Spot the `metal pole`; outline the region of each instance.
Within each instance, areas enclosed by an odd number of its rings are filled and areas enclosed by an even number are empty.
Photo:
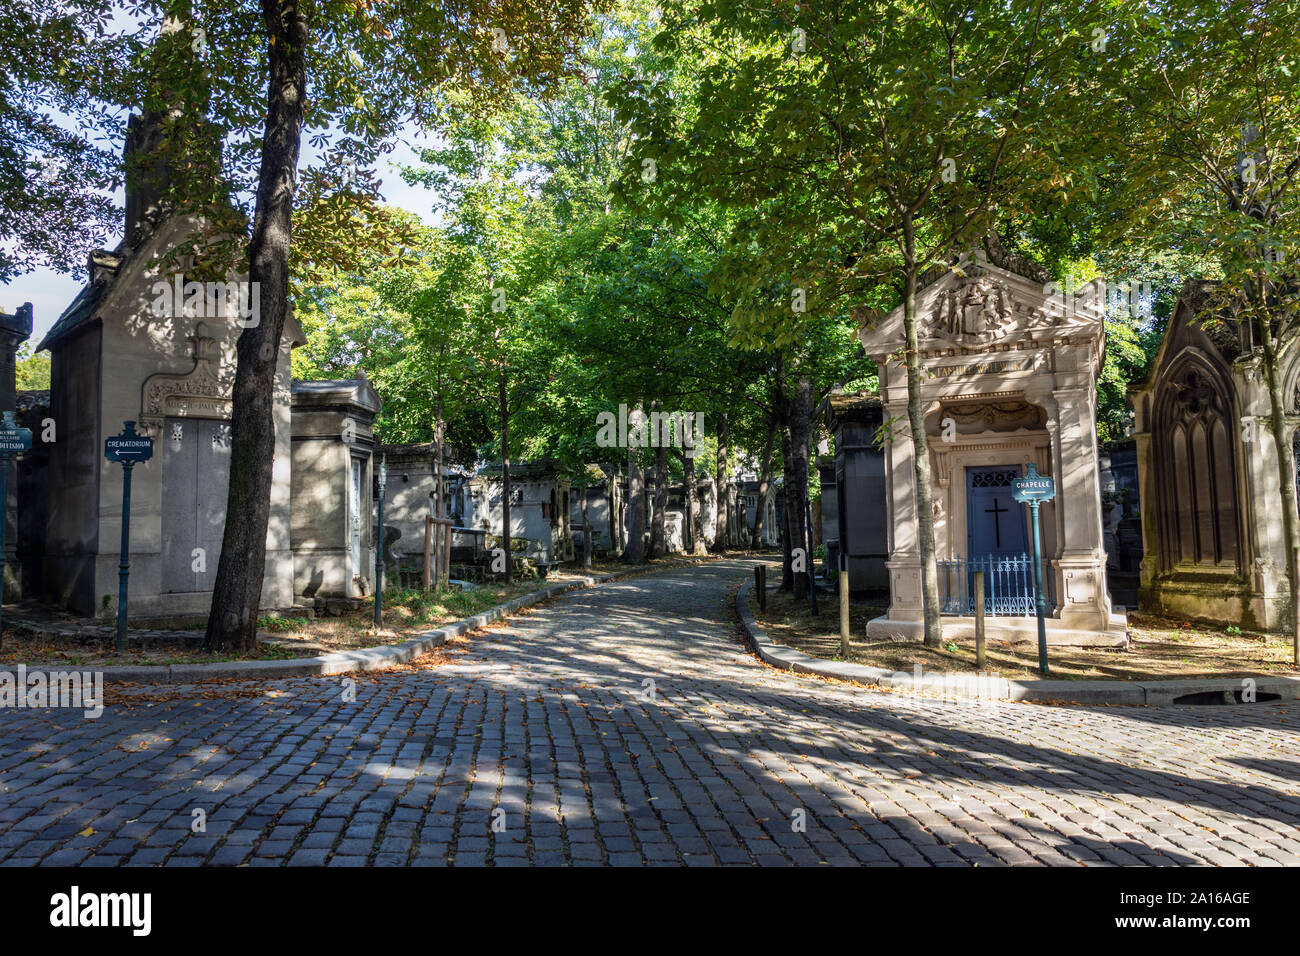
[[[1049,676],[1049,669],[1045,628],[1045,597],[1043,591],[1040,551],[1039,501],[1030,501],[1033,536],[1033,553],[1035,590],[1036,596],[1039,663],[1040,676]]]
[[[974,575],[975,609],[975,630],[977,663],[977,670],[983,670],[985,663],[985,610],[984,571],[975,571]]]
[[[134,462],[123,461],[123,495],[119,574],[119,587],[115,651],[120,653],[124,648],[126,636],[128,611],[129,543],[129,532],[132,470]]]

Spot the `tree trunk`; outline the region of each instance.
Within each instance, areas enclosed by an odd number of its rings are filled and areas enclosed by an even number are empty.
[[[429,497],[429,508],[425,523],[422,584],[425,591],[435,590],[440,587],[441,576],[437,566],[440,555],[438,548],[438,527],[433,520],[438,517],[437,488],[438,463],[436,451],[429,461],[434,484]]]
[[[772,460],[777,429],[776,414],[771,414],[769,421],[769,427],[762,454],[759,486],[754,529],[751,538],[751,549],[760,551],[763,546],[762,537],[765,513],[765,505],[771,476]]]
[[[237,366],[233,390],[232,441],[225,526],[203,647],[210,652],[252,651],[257,645],[256,629],[264,575],[275,447],[274,388],[281,339],[289,306],[289,261],[294,200],[304,112],[305,82],[305,52],[308,39],[308,19],[293,0],[263,0],[263,18],[268,37],[269,92],[254,222],[249,251],[249,280],[258,291],[260,323],[241,332],[237,345]]]
[[[728,425],[728,413],[720,415],[718,427],[716,470],[717,504],[716,527],[714,550],[718,552],[728,551],[729,534],[727,485],[729,468]]]
[[[698,483],[693,460],[683,449],[679,454],[683,467],[685,498],[685,509],[683,535],[683,547],[686,554],[702,555],[707,553],[698,526]]]
[[[511,537],[511,494],[509,436],[509,420],[506,375],[504,371],[499,374],[498,397],[499,407],[498,412],[501,431],[502,463],[503,467],[502,482],[502,541],[505,554],[505,582],[508,586],[513,580]]]
[[[917,268],[915,262],[915,235],[913,222],[909,219],[904,222],[905,260],[904,316],[906,377],[908,389],[907,412],[913,455],[913,467],[916,490],[922,581],[922,597],[924,621],[924,644],[937,648],[942,640],[934,526],[934,513],[928,440],[924,428],[921,388],[922,375],[916,314]]]
[[[660,442],[655,453],[655,490],[653,498],[652,513],[651,558],[667,554],[666,527],[666,505],[668,488],[667,461],[667,448]]]
[[[815,550],[816,542],[814,538],[810,493],[805,498],[805,513],[809,555],[808,572],[808,590],[810,613],[815,617],[819,612],[816,590],[815,571]]]
[[[618,512],[620,503],[617,491],[619,483],[619,477],[616,469],[611,466],[605,466],[606,478],[607,517],[610,545],[610,551],[621,551],[624,544],[619,528]]]
[[[782,573],[781,590],[785,593],[791,593],[794,588],[794,581],[792,551],[793,547],[789,520],[790,506],[790,497],[787,478],[784,488],[784,506],[778,515],[780,540],[782,552]],[[786,475],[790,473],[790,442],[788,428],[783,425],[781,429],[781,437],[783,461]]]
[[[443,402],[440,371],[436,430],[437,448],[436,475],[434,486],[435,496],[435,517],[441,518],[446,517],[448,510],[445,500],[445,483],[444,470],[445,464],[444,441]],[[439,576],[435,584],[435,588],[447,588],[449,580],[449,568],[445,556],[450,550],[445,547],[439,553],[435,562]],[[443,534],[450,540],[450,525],[443,526]]]
[[[622,559],[629,563],[638,564],[645,560],[645,543],[644,538],[645,522],[644,499],[644,482],[642,470],[630,453],[629,458],[629,472],[627,501],[626,506],[628,510],[625,524],[627,540]]]

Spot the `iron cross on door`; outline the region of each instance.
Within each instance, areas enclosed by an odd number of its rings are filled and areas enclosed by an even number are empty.
[[[984,509],[986,514],[992,514],[993,518],[995,537],[995,548],[1001,550],[1001,531],[999,517],[1001,514],[1006,513],[1008,509],[1000,507],[997,497],[993,497],[993,507]]]
[[[1027,529],[1022,507],[1014,503],[1011,484],[1019,475],[1019,469],[1014,467],[996,466],[967,469],[967,503],[968,553],[971,559],[991,554],[1000,555],[1019,555],[1028,551]]]

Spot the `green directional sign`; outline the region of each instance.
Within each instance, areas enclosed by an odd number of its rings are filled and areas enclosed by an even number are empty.
[[[1025,465],[1026,471],[1025,475],[1013,481],[1012,486],[1013,499],[1019,502],[1049,501],[1055,497],[1055,486],[1053,478],[1039,475],[1033,462]]]
[[[13,411],[4,411],[0,420],[0,458],[9,458],[16,454],[22,453],[30,450],[32,443],[32,433],[30,429],[17,426]]]
[[[105,458],[111,462],[132,463],[148,461],[153,457],[153,439],[136,433],[134,421],[125,421],[123,432],[106,440],[105,445]]]

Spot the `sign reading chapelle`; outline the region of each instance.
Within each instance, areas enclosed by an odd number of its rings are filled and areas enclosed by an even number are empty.
[[[1055,482],[1056,498],[1041,504],[1049,644],[1119,644],[1125,641],[1126,619],[1113,612],[1106,585],[1095,417],[1095,387],[1104,352],[1103,300],[1100,291],[1081,300],[1053,295],[1049,276],[1037,265],[1012,255],[991,239],[988,256],[929,275],[917,295],[924,418],[933,485],[940,599],[946,613],[944,635],[958,637],[973,631],[970,574],[984,568],[988,587],[1033,589],[1028,507],[1012,496],[1027,461]],[[921,561],[913,457],[916,452],[907,424],[902,306],[859,331],[865,350],[877,364],[885,421],[892,424],[885,448],[890,600],[887,614],[868,623],[869,637],[919,640],[923,633]],[[1036,641],[1036,619],[1030,615],[989,617],[990,640]]]

